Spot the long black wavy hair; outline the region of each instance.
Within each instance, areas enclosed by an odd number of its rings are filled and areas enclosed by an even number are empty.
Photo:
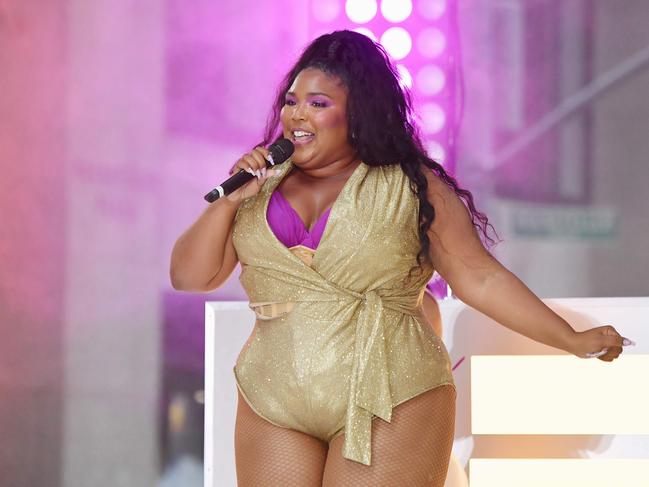
[[[418,265],[409,270],[408,279],[414,269],[421,267],[424,260],[431,264],[429,256],[430,241],[427,232],[435,217],[435,210],[427,198],[427,180],[420,167],[420,163],[429,168],[450,187],[462,199],[469,210],[473,224],[481,234],[483,242],[490,246],[496,242],[488,235],[487,228],[492,227],[485,215],[477,210],[470,192],[460,187],[455,179],[437,162],[428,156],[422,144],[418,129],[412,120],[412,101],[409,91],[402,89],[396,69],[381,45],[362,34],[347,30],[341,30],[320,36],[308,45],[298,60],[280,84],[272,110],[267,121],[262,145],[266,146],[282,137],[280,112],[285,102],[285,96],[299,73],[306,68],[315,68],[341,79],[348,91],[347,119],[348,123],[348,141],[363,162],[372,166],[399,164],[410,180],[410,187],[417,196],[420,204],[418,232],[421,246],[416,258]]]

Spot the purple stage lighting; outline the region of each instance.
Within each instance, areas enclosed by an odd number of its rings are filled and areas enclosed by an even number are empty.
[[[375,0],[347,0],[345,7],[346,14],[351,21],[359,24],[363,24],[369,22],[376,16],[377,10],[377,4]]]
[[[433,96],[438,94],[443,90],[445,83],[445,75],[442,69],[435,65],[429,65],[421,68],[416,76],[417,86],[422,93]]]
[[[311,11],[315,19],[322,23],[334,21],[340,13],[341,9],[341,4],[339,0],[315,0],[311,6]]]
[[[412,14],[412,2],[409,0],[383,0],[381,3],[381,13],[385,19],[393,23],[398,23],[407,19]]]
[[[446,154],[444,148],[440,143],[436,141],[431,139],[425,143],[425,147],[429,155],[438,162],[446,160],[445,159]]]
[[[427,20],[438,20],[445,14],[446,10],[446,0],[419,0],[417,3],[419,12],[422,17]]]
[[[412,40],[410,35],[407,30],[401,27],[391,27],[384,32],[380,39],[380,41],[392,58],[396,60],[400,60],[406,57],[410,53],[412,46]]]
[[[410,72],[407,67],[402,64],[398,64],[397,67],[398,72],[402,86],[404,86],[409,89],[412,87],[412,76]]]
[[[442,130],[444,127],[446,119],[446,115],[443,109],[437,104],[433,102],[427,102],[422,105],[420,111],[424,132],[427,134],[435,134]]]
[[[416,43],[418,51],[423,57],[430,58],[434,58],[440,55],[446,49],[446,37],[438,28],[430,27],[421,31],[417,37]]]
[[[368,37],[373,40],[373,41],[378,42],[378,40],[376,36],[370,29],[363,27],[360,27],[353,29],[354,31],[362,34]]]
[[[414,121],[420,123],[423,143],[431,157],[445,166],[449,172],[454,173],[454,144],[457,128],[456,106],[460,106],[457,99],[458,36],[456,32],[455,13],[457,9],[456,0],[311,0],[312,21],[309,30],[313,36],[341,29],[350,29],[363,34],[383,46],[397,68],[400,84],[411,93],[416,114]]]

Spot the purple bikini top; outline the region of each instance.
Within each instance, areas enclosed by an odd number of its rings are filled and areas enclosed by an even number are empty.
[[[267,219],[269,226],[279,241],[288,248],[298,245],[303,245],[315,250],[318,246],[325,229],[326,225],[331,208],[327,209],[315,224],[310,232],[305,227],[299,215],[279,191],[275,190],[272,194],[269,202],[267,214]],[[445,282],[444,289],[438,288],[439,284],[432,280],[426,286],[437,298],[445,296]]]
[[[268,205],[267,218],[269,226],[277,238],[281,242],[288,248],[298,245],[303,245],[315,250],[318,246],[326,225],[331,208],[327,209],[321,216],[310,231],[305,227],[299,215],[279,191],[275,190],[272,194]]]

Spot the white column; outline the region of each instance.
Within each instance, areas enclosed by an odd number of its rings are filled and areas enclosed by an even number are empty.
[[[159,225],[157,164],[163,111],[163,3],[158,0],[69,0],[68,8],[69,101],[67,115],[68,126],[67,201],[66,311],[65,348],[65,407],[63,431],[63,483],[66,487],[154,485],[158,475],[158,384],[160,375],[159,252],[157,229]]]

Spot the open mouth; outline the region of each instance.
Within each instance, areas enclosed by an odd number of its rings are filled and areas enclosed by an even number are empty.
[[[294,144],[300,145],[308,143],[313,140],[315,136],[313,133],[301,130],[292,130],[291,133]]]

